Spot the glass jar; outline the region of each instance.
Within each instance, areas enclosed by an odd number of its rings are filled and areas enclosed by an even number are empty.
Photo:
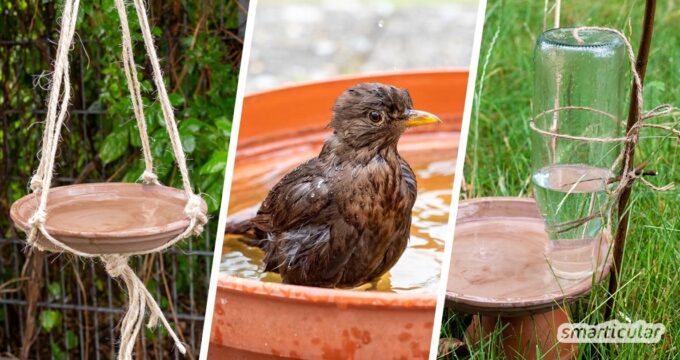
[[[625,92],[629,76],[629,66],[624,41],[615,33],[604,30],[581,29],[576,34],[573,28],[558,28],[543,33],[538,39],[534,54],[535,77],[533,102],[534,126],[531,137],[532,142],[533,170],[532,179],[534,194],[551,240],[546,252],[557,276],[564,278],[579,278],[591,275],[595,265],[593,251],[603,235],[603,223],[611,205],[606,189],[613,185],[617,162],[623,143],[619,141],[600,142],[587,140],[591,138],[611,139],[624,137],[625,123],[623,117],[626,100]],[[576,137],[566,139],[549,133]]]

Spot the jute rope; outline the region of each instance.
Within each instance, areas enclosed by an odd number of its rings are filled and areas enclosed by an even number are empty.
[[[143,181],[148,184],[157,184],[158,181],[153,169],[153,160],[151,154],[150,147],[144,114],[140,85],[138,81],[137,69],[134,59],[134,54],[131,43],[131,39],[126,10],[125,5],[122,1],[116,0],[115,3],[121,24],[122,36],[122,58],[126,77],[134,113],[138,125],[145,165],[145,170],[142,175]]]
[[[28,222],[28,233],[27,242],[38,249],[44,250],[36,240],[41,236],[62,251],[89,258],[97,257],[102,261],[108,274],[113,278],[120,278],[127,287],[129,307],[121,323],[121,335],[118,359],[131,360],[136,338],[145,320],[147,306],[149,310],[148,327],[155,327],[160,320],[182,354],[186,353],[186,349],[175,333],[150,293],[128,264],[129,256],[160,252],[189,236],[201,234],[208,218],[201,207],[202,201],[201,197],[193,192],[190,182],[186,162],[173,112],[162,77],[144,5],[141,0],[134,0],[134,4],[142,32],[145,45],[153,70],[153,77],[172,148],[182,179],[183,187],[187,200],[183,213],[189,220],[189,224],[183,232],[166,243],[148,251],[124,254],[92,254],[82,252],[71,247],[50,235],[45,226],[47,201],[54,170],[54,164],[62,126],[67,114],[70,96],[70,88],[68,54],[74,36],[79,5],[79,0],[65,0],[62,14],[60,34],[49,97],[42,143],[40,163],[30,183],[31,190],[39,196],[39,203],[35,212]],[[159,184],[158,179],[153,170],[153,159],[151,153],[144,115],[140,84],[138,78],[124,0],[115,0],[121,25],[122,37],[122,58],[131,98],[133,110],[139,130],[145,165],[145,170],[141,177],[144,183],[154,185]]]
[[[580,136],[558,133],[552,129],[548,130],[537,127],[535,123],[537,119],[546,115],[568,111],[589,111],[605,116],[617,122],[623,122],[613,115],[598,109],[588,107],[574,106],[558,107],[541,112],[528,121],[530,129],[542,135],[551,137],[578,141],[604,143],[617,142],[623,142],[638,143],[641,128],[653,128],[665,130],[675,135],[680,139],[680,131],[674,128],[679,123],[655,124],[647,123],[647,120],[659,117],[672,115],[674,107],[669,104],[660,105],[647,112],[643,112],[643,90],[641,84],[641,79],[635,67],[636,59],[632,46],[624,34],[615,29],[603,27],[578,27],[573,30],[573,37],[581,44],[585,44],[579,34],[582,30],[590,30],[606,31],[614,33],[622,39],[628,54],[631,71],[637,90],[634,95],[637,99],[638,109],[638,118],[635,124],[624,137],[598,137]],[[611,191],[605,186],[609,199],[597,210],[582,218],[558,224],[548,225],[547,231],[553,233],[562,233],[577,228],[594,219],[607,215],[607,226],[611,225],[614,210],[613,203],[621,194],[625,188],[638,179],[646,186],[655,191],[668,191],[676,188],[673,183],[662,186],[656,186],[642,177],[643,172],[639,168],[629,169],[628,153],[623,148],[611,168],[612,172],[623,162],[622,176],[618,177],[618,185]]]

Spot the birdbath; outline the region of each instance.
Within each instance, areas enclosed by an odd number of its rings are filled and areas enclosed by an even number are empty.
[[[589,293],[593,286],[609,273],[611,260],[608,254],[610,236],[604,236],[598,253],[597,269],[592,276],[581,279],[564,279],[556,276],[545,255],[549,240],[542,217],[534,200],[525,198],[489,197],[462,201],[459,206],[446,295],[447,305],[457,311],[474,314],[474,320],[466,332],[471,342],[479,339],[479,334],[486,335],[492,332],[498,321],[503,325],[503,347],[507,356],[514,359],[518,354],[528,359],[537,358],[536,349],[539,348],[545,359],[574,358],[577,352],[577,344],[558,343],[557,338],[557,329],[561,324],[570,322],[566,305]]]
[[[428,358],[437,298],[434,290],[423,292],[399,292],[317,288],[263,281],[245,272],[221,272],[218,279],[210,339],[209,358],[261,359],[282,356],[294,358]],[[464,70],[384,73],[372,75],[351,76],[297,85],[251,94],[245,97],[238,137],[238,146],[230,194],[228,219],[232,220],[261,201],[278,178],[274,176],[316,155],[330,132],[326,127],[335,98],[348,87],[363,82],[380,82],[409,89],[414,103],[440,116],[445,122],[430,128],[421,128],[405,133],[400,142],[400,152],[415,164],[438,155],[453,160],[457,151],[457,141],[463,111],[468,73]],[[224,253],[233,255],[239,252],[233,245],[226,245]],[[421,197],[428,194],[425,181],[420,183]],[[452,176],[442,192],[450,194]],[[432,173],[447,169],[431,168]],[[441,220],[445,224],[448,219],[447,213]],[[230,262],[233,268],[239,266],[237,262]],[[396,274],[389,282],[398,281]],[[245,262],[254,258],[239,258]]]

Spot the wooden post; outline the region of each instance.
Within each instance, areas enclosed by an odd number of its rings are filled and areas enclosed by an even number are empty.
[[[605,311],[605,319],[610,320],[613,312],[614,296],[618,288],[618,283],[628,227],[629,217],[628,205],[632,188],[634,182],[631,182],[622,192],[618,202],[618,216],[619,220],[615,236],[613,255],[613,265],[608,288],[611,297],[607,300]],[[653,31],[653,25],[655,14],[656,0],[646,0],[642,36],[638,51],[636,63],[636,70],[640,77],[640,86],[643,86]],[[636,94],[639,90],[637,85],[634,81],[631,91],[629,112],[627,122],[627,134],[640,118],[638,110],[639,103]],[[635,142],[626,142],[624,150],[627,155],[627,169],[634,169]]]

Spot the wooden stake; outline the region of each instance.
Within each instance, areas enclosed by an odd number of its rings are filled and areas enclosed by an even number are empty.
[[[634,182],[632,182],[623,190],[618,202],[618,214],[619,220],[614,242],[613,259],[613,266],[609,282],[608,290],[611,296],[607,301],[605,312],[605,319],[610,320],[613,312],[614,296],[618,288],[618,283],[628,227],[629,217],[628,205],[632,188]],[[640,77],[640,86],[643,86],[653,31],[653,25],[655,14],[656,0],[646,0],[641,41],[638,51],[636,65],[636,70]],[[635,95],[639,89],[637,85],[634,81],[631,91],[630,107],[627,122],[627,134],[640,118],[638,110],[638,100]],[[634,168],[634,160],[636,141],[630,141],[625,143],[624,151],[627,153],[627,168],[631,169]]]

